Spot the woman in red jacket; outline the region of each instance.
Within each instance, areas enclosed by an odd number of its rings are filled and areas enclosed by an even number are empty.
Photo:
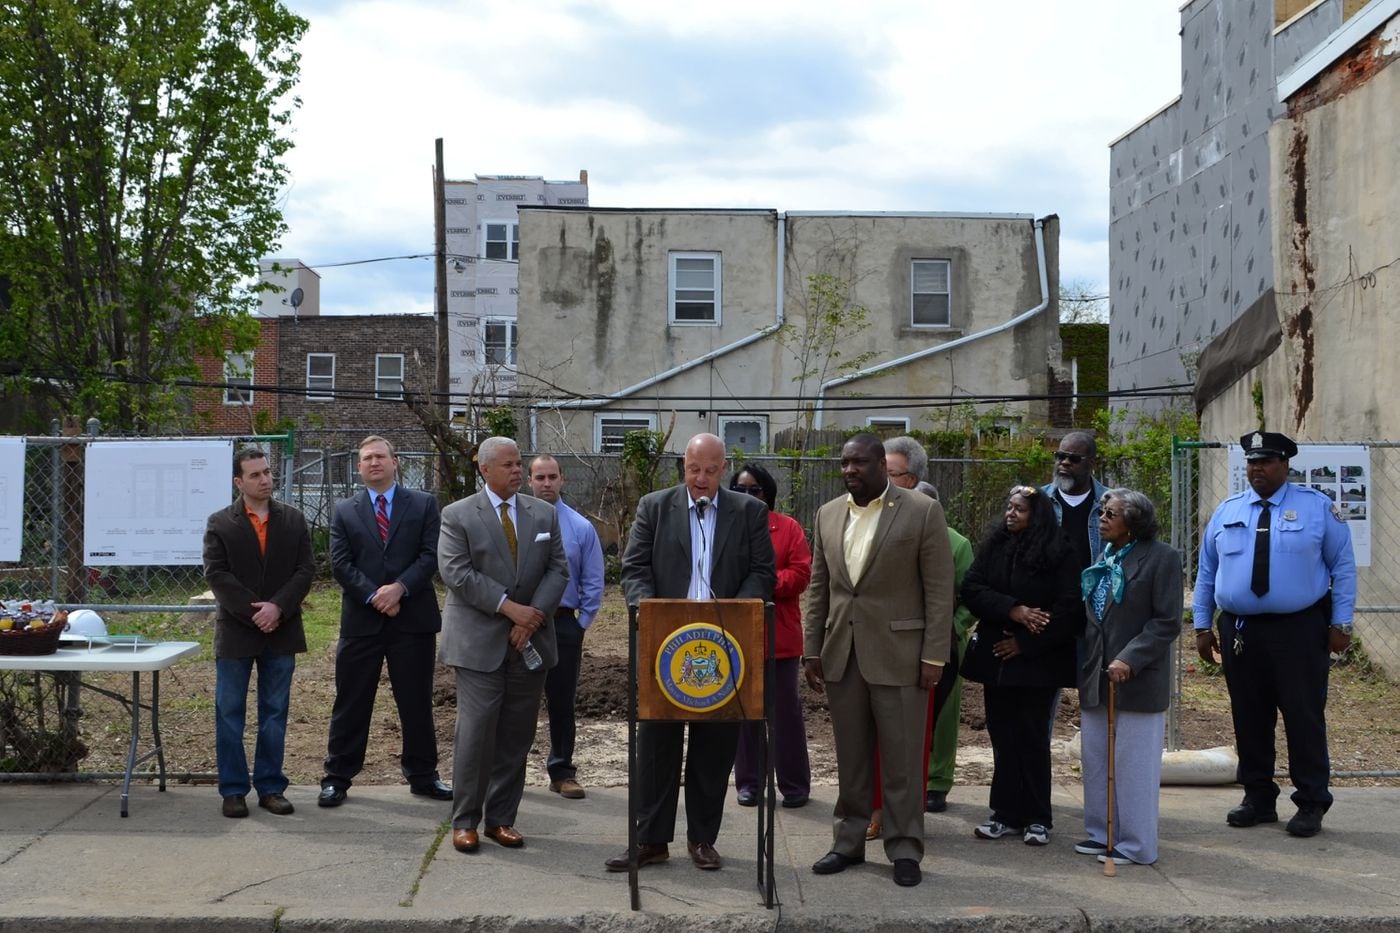
[[[729,490],[764,500],[769,510],[769,528],[776,560],[777,582],[773,595],[775,623],[775,646],[774,719],[770,725],[774,733],[776,782],[786,808],[804,807],[810,797],[810,768],[802,706],[797,687],[803,638],[799,600],[811,578],[811,554],[804,530],[793,518],[774,512],[777,484],[769,472],[755,464],[747,464],[730,479]],[[734,770],[738,804],[756,807],[762,787],[763,730],[760,723],[742,723]]]

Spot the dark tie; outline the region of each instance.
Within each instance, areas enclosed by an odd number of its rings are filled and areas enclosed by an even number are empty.
[[[389,535],[390,522],[387,507],[387,498],[382,494],[377,496],[376,518],[381,542],[386,542]]]
[[[1270,503],[1265,500],[1260,502],[1261,512],[1257,526],[1254,548],[1251,581],[1251,589],[1256,596],[1263,597],[1269,590],[1270,540],[1271,519],[1270,514]]]
[[[518,541],[515,527],[510,517],[508,502],[501,502],[500,509],[502,526],[513,561],[518,560]]]

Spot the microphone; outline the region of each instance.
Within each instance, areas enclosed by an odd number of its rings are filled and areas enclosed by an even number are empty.
[[[703,496],[696,500],[697,517],[703,521],[705,509],[712,505],[711,499],[707,496]]]

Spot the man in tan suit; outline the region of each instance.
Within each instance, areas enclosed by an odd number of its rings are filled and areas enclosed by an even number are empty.
[[[852,436],[842,449],[841,470],[849,495],[830,501],[820,509],[814,528],[812,576],[805,613],[804,671],[813,691],[829,690],[839,781],[832,850],[813,865],[815,874],[833,874],[864,861],[865,833],[870,817],[876,744],[881,760],[886,856],[892,860],[894,882],[905,887],[920,883],[923,846],[924,733],[929,691],[939,683],[950,649],[955,595],[953,562],[942,508],[935,499],[889,484],[882,442],[872,434]]]

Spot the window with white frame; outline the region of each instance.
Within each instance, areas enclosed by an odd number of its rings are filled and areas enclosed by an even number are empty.
[[[874,433],[882,435],[898,432],[902,434],[909,430],[909,419],[905,417],[873,417],[866,417],[866,425]]]
[[[249,351],[241,353],[229,352],[224,355],[223,380],[226,384],[223,400],[225,405],[251,405],[255,395],[252,389],[254,368],[254,352]]]
[[[318,487],[324,484],[326,479],[326,462],[323,449],[302,449],[297,451],[296,458],[299,464],[296,469],[295,478],[296,485]]]
[[[669,256],[669,323],[676,324],[716,325],[721,322],[721,254],[717,252],[671,252]]]
[[[509,221],[488,221],[482,225],[483,241],[482,255],[488,259],[517,261],[519,257],[519,226],[517,222]]]
[[[518,337],[516,321],[508,320],[486,320],[484,324],[484,339],[485,361],[488,365],[516,366],[517,350]]]
[[[917,327],[951,327],[951,313],[950,260],[912,260],[911,277],[911,325]]]
[[[381,354],[376,356],[375,398],[380,399],[399,399],[403,398],[404,380],[404,354]]]
[[[720,415],[718,419],[719,434],[727,451],[738,449],[748,453],[758,453],[766,446],[768,421],[767,416],[745,415]]]
[[[622,451],[624,438],[628,432],[640,430],[656,430],[657,420],[655,414],[600,414],[595,416],[595,448],[600,453],[618,453]]]
[[[334,400],[336,355],[332,353],[308,353],[306,365],[306,399],[311,400]]]

